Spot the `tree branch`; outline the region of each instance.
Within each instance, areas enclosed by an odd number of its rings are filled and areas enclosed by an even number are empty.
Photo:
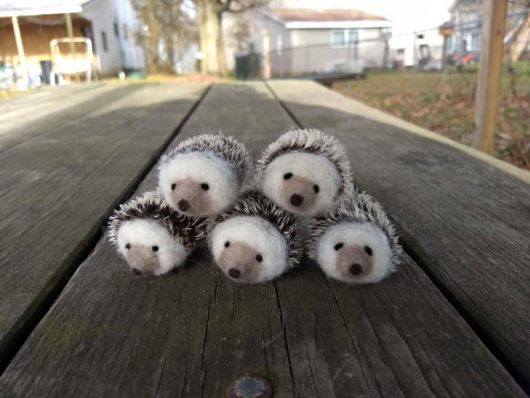
[[[220,11],[220,14],[226,12],[234,14],[239,14],[247,11],[253,9],[257,8],[262,7],[268,4],[270,0],[249,0],[245,2],[241,0],[227,0],[224,2],[221,0],[217,0],[224,5]]]

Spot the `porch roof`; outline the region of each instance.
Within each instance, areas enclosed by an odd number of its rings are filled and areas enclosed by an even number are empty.
[[[0,0],[0,17],[26,16],[45,15],[55,14],[76,13],[81,12],[84,5],[93,0],[50,0],[45,2],[41,0]]]

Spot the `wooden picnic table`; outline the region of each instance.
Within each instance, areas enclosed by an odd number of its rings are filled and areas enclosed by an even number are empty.
[[[272,383],[275,397],[440,396],[525,397],[530,385],[530,180],[529,174],[342,96],[312,82],[298,80],[206,85],[149,84],[72,86],[6,100],[0,104],[0,397],[223,397],[229,384],[243,374],[260,375]],[[298,271],[272,283],[248,286],[235,284],[222,275],[204,250],[196,253],[182,270],[163,277],[133,276],[104,237],[104,224],[111,210],[129,197],[156,187],[156,162],[161,152],[194,134],[223,132],[243,141],[255,157],[281,133],[296,127],[313,127],[335,135],[346,145],[357,184],[381,201],[398,227],[406,252],[399,272],[377,285],[351,286],[328,280],[309,262]]]

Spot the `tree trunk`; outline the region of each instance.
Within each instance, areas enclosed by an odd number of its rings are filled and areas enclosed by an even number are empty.
[[[198,15],[199,25],[199,41],[200,49],[202,54],[201,65],[201,74],[207,74],[209,67],[208,61],[209,61],[208,51],[208,47],[207,43],[208,41],[207,18],[207,12],[206,12],[208,0],[197,0]]]
[[[175,63],[175,47],[174,43],[173,34],[170,32],[168,32],[165,39],[166,52],[167,56],[167,66],[169,73],[176,73],[175,68],[174,61]]]
[[[217,51],[218,73],[221,76],[226,76],[227,74],[225,58],[224,44],[223,40],[222,21],[222,14],[218,13],[217,18],[218,27],[217,28],[218,34],[216,43],[217,45]]]
[[[158,41],[156,37],[149,37],[148,41],[147,42],[147,68],[149,73],[156,73],[158,70],[157,66],[158,62],[157,41]]]
[[[219,28],[219,20],[217,8],[212,0],[206,0],[206,17],[205,24],[206,22],[205,30],[206,34],[207,60],[207,73],[218,75],[220,71],[219,70],[218,54],[217,47],[220,33]]]
[[[220,75],[226,74],[226,69],[224,59],[224,48],[222,39],[221,16],[219,6],[215,0],[197,0],[198,8],[200,28],[200,44],[203,57],[201,71],[205,73]]]

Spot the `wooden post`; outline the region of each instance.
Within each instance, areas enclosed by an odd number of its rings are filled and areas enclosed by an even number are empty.
[[[447,64],[447,58],[448,44],[449,38],[454,32],[454,25],[452,21],[448,21],[443,24],[439,27],[439,32],[443,37],[442,63],[442,70],[443,72],[446,68]]]
[[[503,44],[508,0],[484,0],[484,8],[480,58],[475,101],[475,122],[476,130],[473,139],[473,143],[474,147],[486,153],[493,154],[495,149],[495,125],[497,110],[500,80],[502,70],[503,56]]]
[[[68,38],[70,39],[70,52],[73,57],[75,53],[75,45],[73,41],[72,41],[74,36],[73,33],[73,26],[72,22],[71,15],[70,13],[66,13],[65,16],[67,31]]]
[[[271,71],[270,48],[270,36],[267,30],[264,30],[262,34],[263,38],[262,49],[262,78],[267,80],[271,78]]]
[[[17,16],[12,16],[12,24],[16,43],[19,60],[21,66],[25,74],[27,70],[26,67],[26,62],[24,49],[21,34]]]
[[[443,36],[443,42],[442,59],[442,63],[441,67],[442,71],[445,71],[447,63],[447,55],[448,41],[449,37],[447,36]]]
[[[76,60],[75,51],[75,44],[73,41],[74,36],[73,31],[73,26],[72,22],[71,15],[70,13],[66,13],[65,16],[67,32],[68,37],[70,41],[69,44],[70,56],[71,54],[73,64],[75,65],[75,58]],[[73,74],[73,80],[77,82],[77,74]]]

